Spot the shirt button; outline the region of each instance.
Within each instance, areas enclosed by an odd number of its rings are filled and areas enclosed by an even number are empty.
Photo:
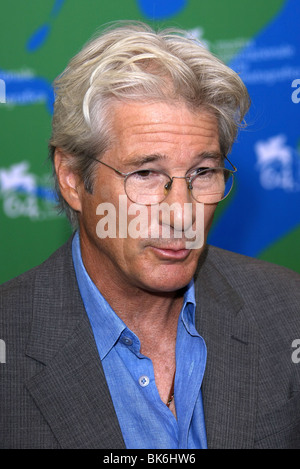
[[[148,376],[144,375],[143,375],[138,379],[140,380],[138,380],[141,387],[145,387],[148,386],[148,385],[150,381]]]
[[[133,341],[128,337],[123,337],[122,340],[123,344],[128,345],[128,346],[132,345]]]

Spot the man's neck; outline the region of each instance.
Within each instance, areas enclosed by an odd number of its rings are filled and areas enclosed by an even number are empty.
[[[108,262],[105,256],[101,257],[101,262],[90,255],[90,252],[82,249],[82,259],[86,270],[92,280],[103,296],[115,312],[133,332],[139,331],[143,336],[145,332],[155,331],[155,335],[161,336],[164,331],[168,330],[171,324],[177,325],[178,318],[183,302],[184,289],[170,292],[160,291],[151,291],[136,283],[129,282],[128,279],[116,270],[113,265]],[[101,266],[100,272],[99,265]]]
[[[131,287],[123,288],[121,284],[117,282],[105,282],[92,278],[95,284],[103,296],[115,312],[123,321],[126,325],[129,328],[140,337],[162,337],[167,330],[170,334],[171,325],[176,328],[179,316],[183,303],[183,291],[162,293],[146,291],[137,287]]]

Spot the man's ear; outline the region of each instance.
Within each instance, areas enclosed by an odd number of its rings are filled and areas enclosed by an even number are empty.
[[[82,207],[79,188],[80,182],[79,176],[74,173],[71,169],[69,159],[72,157],[67,155],[60,149],[58,147],[55,151],[54,160],[55,169],[61,193],[63,197],[66,201],[75,211],[80,212]]]

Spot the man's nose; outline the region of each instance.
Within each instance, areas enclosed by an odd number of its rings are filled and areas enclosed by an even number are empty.
[[[168,225],[176,231],[182,232],[192,226],[193,222],[193,206],[191,192],[188,182],[184,177],[173,176],[171,186],[166,188],[168,192],[167,196],[162,205],[160,221],[161,225]]]

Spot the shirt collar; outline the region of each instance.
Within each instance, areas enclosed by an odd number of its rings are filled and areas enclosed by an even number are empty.
[[[74,236],[72,243],[72,254],[75,271],[78,284],[82,299],[92,327],[94,334],[97,334],[97,339],[98,350],[102,361],[118,340],[122,333],[127,327],[126,325],[114,311],[102,295],[87,273],[83,263],[81,253],[79,232],[77,231]],[[196,304],[194,286],[194,282],[192,279],[186,288],[184,296],[184,302],[180,317],[186,329],[191,335],[195,335],[195,310]]]
[[[188,333],[192,335],[199,335],[195,328],[195,315],[196,309],[195,290],[194,282],[193,278],[187,286],[184,296],[184,301],[180,316],[182,321],[185,326]]]

